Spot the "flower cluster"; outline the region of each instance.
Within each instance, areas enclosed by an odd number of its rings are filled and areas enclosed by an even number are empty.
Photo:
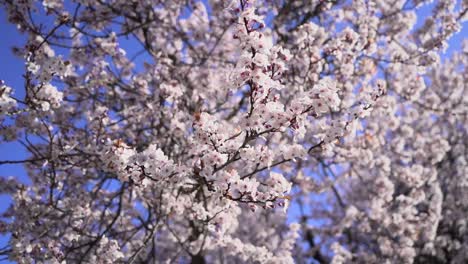
[[[16,101],[10,96],[12,92],[12,89],[4,84],[2,80],[1,82],[0,91],[0,112],[1,116],[6,114],[14,109],[16,105]]]

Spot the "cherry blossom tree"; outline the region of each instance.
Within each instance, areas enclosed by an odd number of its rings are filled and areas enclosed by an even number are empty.
[[[31,184],[20,183],[15,177],[1,178],[0,193],[10,195],[14,202],[0,217],[0,232],[12,235],[8,244],[0,249],[0,256],[19,263],[466,263],[468,259],[468,92],[468,42],[449,59],[441,59],[449,38],[459,31],[468,16],[468,1],[380,0],[235,1],[139,0],[0,0],[10,20],[27,39],[26,45],[12,49],[24,62],[24,87],[10,87],[8,83],[0,83],[0,142],[19,142],[28,153],[27,160],[0,160],[0,164],[20,164],[26,167]],[[24,99],[14,95],[23,88]],[[431,10],[424,16],[418,11],[423,8]]]

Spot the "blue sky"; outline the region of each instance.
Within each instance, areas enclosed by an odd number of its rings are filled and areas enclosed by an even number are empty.
[[[2,37],[0,44],[0,79],[5,81],[6,84],[15,90],[15,97],[20,98],[24,98],[24,81],[21,75],[24,73],[24,63],[23,59],[17,57],[12,54],[11,48],[14,46],[22,46],[25,41],[25,37],[18,32],[15,25],[7,23],[6,16],[4,9],[0,7],[0,30]],[[19,160],[27,158],[27,154],[19,143],[10,143],[8,144],[0,143],[0,160]],[[26,173],[22,165],[0,165],[0,177],[7,177],[11,176],[15,177],[24,183],[29,183]],[[462,31],[454,36],[449,42],[450,46],[443,58],[446,58],[455,51],[460,49],[464,38],[468,38],[468,27],[465,22]],[[2,212],[10,205],[10,199],[4,195],[0,195],[0,212]],[[430,7],[423,7],[417,14],[422,17],[429,15]],[[6,244],[8,237],[0,236],[0,248]],[[292,214],[297,214],[297,209],[293,210]],[[127,46],[136,45],[133,43],[127,43]],[[132,50],[139,50],[139,46]],[[0,259],[0,263],[9,263],[7,262],[2,262]]]

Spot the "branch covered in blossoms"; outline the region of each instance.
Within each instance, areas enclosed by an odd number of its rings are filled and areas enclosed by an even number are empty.
[[[0,214],[0,232],[10,236],[8,243],[0,249],[0,257],[21,263],[381,263],[463,263],[467,261],[466,186],[467,107],[466,82],[467,45],[446,62],[440,59],[450,37],[460,31],[468,15],[468,3],[452,1],[343,1],[339,0],[281,1],[240,0],[231,1],[87,0],[65,1],[60,0],[26,1],[0,0],[9,22],[26,38],[24,45],[13,48],[13,53],[24,60],[23,87],[0,82],[0,143],[18,143],[27,155],[22,160],[0,160],[0,165],[24,166],[31,183],[25,184],[16,177],[2,178],[0,192],[13,198],[10,207]]]

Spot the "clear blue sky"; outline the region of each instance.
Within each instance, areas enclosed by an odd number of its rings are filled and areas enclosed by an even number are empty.
[[[0,79],[5,81],[6,84],[15,90],[15,97],[20,98],[24,98],[24,82],[22,75],[24,72],[24,61],[20,58],[14,56],[11,51],[12,46],[22,46],[25,41],[25,37],[16,30],[16,26],[7,23],[5,12],[2,6],[0,9],[0,32],[2,37],[0,43]],[[17,143],[12,143],[6,144],[0,143],[0,160],[19,160],[27,158],[27,154],[22,147]],[[26,173],[22,165],[0,165],[0,177],[7,177],[11,176],[15,177],[24,183],[29,183]],[[465,22],[462,31],[454,36],[450,41],[450,46],[447,52],[443,57],[446,58],[455,51],[460,49],[462,43],[464,38],[468,38],[468,27]],[[11,201],[6,195],[0,195],[0,212],[3,212],[9,205]],[[418,13],[419,16],[423,17],[429,14],[429,8],[423,8]],[[7,243],[9,237],[0,236],[0,248]],[[0,263],[10,263],[4,262],[0,261]],[[296,211],[294,209],[290,211]],[[294,212],[289,213],[294,214]]]

